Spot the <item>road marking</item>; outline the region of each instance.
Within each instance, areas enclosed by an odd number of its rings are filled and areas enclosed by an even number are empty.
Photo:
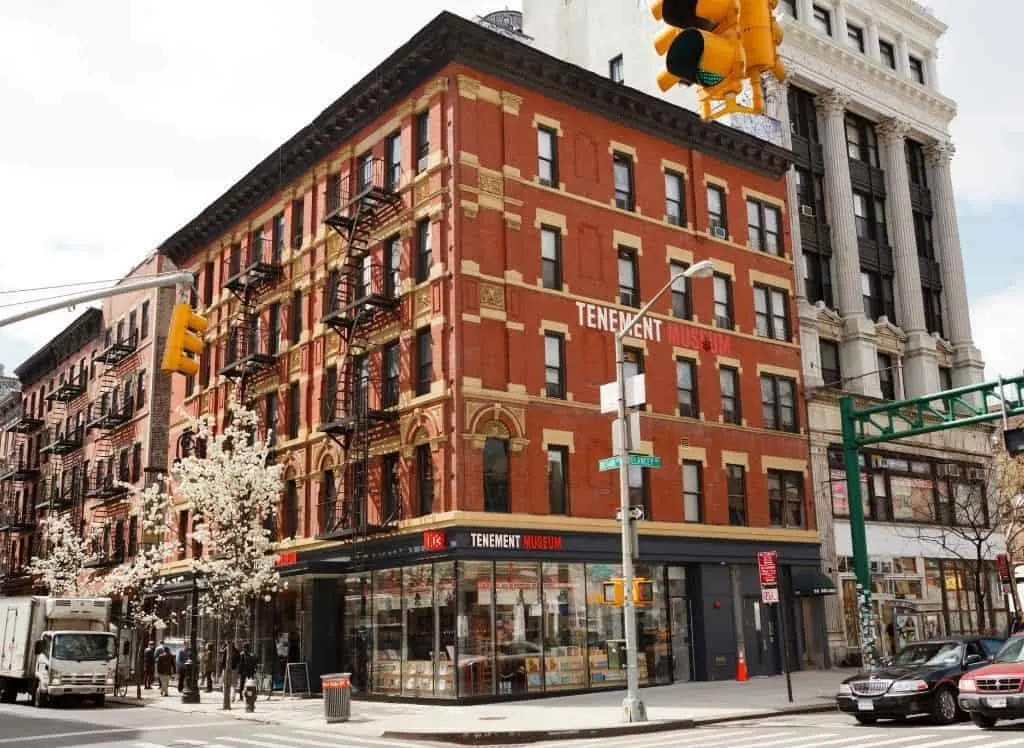
[[[984,748],[997,748],[1013,746],[1018,746],[1022,743],[1020,737],[994,743],[984,743]]]
[[[630,748],[654,748],[665,744],[666,736],[672,736],[671,745],[683,746],[695,743],[702,745],[713,745],[749,734],[748,730],[735,728],[718,731],[714,737],[708,738],[704,733],[688,728],[679,730],[649,733],[628,734],[609,738],[563,741],[544,741],[538,745],[543,746],[569,746],[573,748],[588,748],[592,746],[606,745],[610,742],[617,743],[621,739],[627,739]],[[688,732],[692,737],[682,737]]]
[[[353,735],[340,732],[320,731],[305,729],[296,729],[292,732],[329,740],[329,743],[301,739],[289,735],[282,738],[284,740],[305,745],[322,746],[328,745],[335,748],[341,740],[367,746],[378,746],[394,748],[421,746],[422,743],[400,740],[395,740],[358,735]],[[259,733],[254,737],[279,737],[268,733]],[[424,737],[424,741],[429,741],[429,737]]]
[[[180,730],[186,727],[191,728],[200,728],[231,725],[237,725],[239,720],[230,720],[207,723],[181,725],[183,724],[130,727],[110,727],[105,729],[46,734],[7,738],[0,738],[0,744],[17,744],[25,742],[50,740],[97,735],[105,735],[130,732],[134,733],[170,730]]]

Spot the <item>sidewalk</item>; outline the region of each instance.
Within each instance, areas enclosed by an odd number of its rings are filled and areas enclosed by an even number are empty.
[[[260,698],[253,713],[246,713],[242,702],[233,701],[231,712],[221,711],[222,694],[203,692],[201,705],[184,705],[177,694],[164,698],[143,690],[144,706],[193,714],[212,714],[269,723],[370,737],[384,737],[478,745],[534,742],[540,740],[583,738],[680,729],[718,722],[732,721],[790,713],[830,711],[836,708],[834,698],[839,682],[854,671],[835,669],[794,673],[792,677],[794,702],[788,703],[784,676],[753,678],[747,682],[722,681],[679,684],[641,689],[641,696],[647,708],[649,722],[626,726],[621,720],[622,690],[525,701],[465,706],[445,706],[353,700],[351,720],[345,723],[327,725],[323,717],[323,702],[318,698],[306,699],[275,696],[268,700]],[[127,697],[109,700],[114,704],[139,705],[132,692]]]

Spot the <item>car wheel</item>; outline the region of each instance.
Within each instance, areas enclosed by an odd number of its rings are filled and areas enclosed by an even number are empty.
[[[871,725],[875,724],[877,720],[876,716],[857,714],[854,718],[860,723],[866,725]]]
[[[958,709],[955,696],[952,690],[947,687],[943,687],[935,694],[932,715],[934,721],[939,724],[946,725],[957,721],[958,717]]]
[[[970,715],[975,725],[983,729],[992,729],[997,724],[997,719],[993,717],[976,712],[974,712]]]

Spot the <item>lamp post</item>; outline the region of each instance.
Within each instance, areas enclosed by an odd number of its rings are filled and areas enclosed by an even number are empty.
[[[185,664],[186,669],[186,680],[181,696],[182,703],[193,704],[200,703],[200,696],[198,680],[197,637],[198,611],[198,586],[196,572],[193,568],[192,583],[191,618],[190,649],[191,653]]]
[[[711,277],[714,267],[712,260],[701,260],[682,272],[674,274],[669,280],[633,317],[623,328],[615,333],[616,385],[618,397],[617,409],[619,432],[619,472],[624,620],[624,632],[626,643],[627,675],[627,694],[623,702],[623,715],[626,722],[646,722],[646,709],[639,695],[639,684],[637,664],[637,639],[635,605],[633,597],[633,552],[628,479],[630,444],[628,424],[626,418],[626,385],[624,369],[624,339],[647,314],[660,297],[679,280],[697,277]]]

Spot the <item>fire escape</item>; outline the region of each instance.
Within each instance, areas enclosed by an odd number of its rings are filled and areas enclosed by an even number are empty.
[[[247,404],[251,396],[250,388],[263,382],[276,372],[278,349],[277,331],[264,329],[264,325],[257,307],[261,298],[275,287],[283,275],[282,257],[284,237],[274,237],[274,242],[265,238],[261,227],[249,234],[249,243],[244,254],[241,244],[234,244],[227,259],[226,286],[234,295],[238,303],[230,323],[227,337],[221,344],[223,366],[218,373],[236,383],[238,400]]]
[[[45,396],[49,407],[53,408],[47,415],[46,438],[40,453],[46,457],[43,467],[46,492],[37,505],[55,513],[71,512],[71,521],[75,527],[79,527],[84,515],[84,498],[82,490],[82,454],[85,438],[85,405],[84,400],[88,390],[87,371],[83,368],[70,372],[66,378],[62,374],[59,386]]]
[[[0,528],[0,582],[25,576],[27,564],[35,551],[31,535],[35,526],[35,496],[40,472],[38,455],[33,453],[33,436],[43,427],[43,420],[25,412],[9,429],[14,437],[10,454],[3,460],[0,470]],[[29,537],[28,543],[18,541],[25,536]]]
[[[133,481],[128,461],[133,435],[130,427],[135,412],[142,404],[136,402],[138,382],[131,375],[137,367],[138,329],[129,329],[126,334],[120,324],[115,334],[107,330],[104,348],[96,359],[96,367],[102,367],[96,397],[92,404],[87,429],[97,431],[93,457],[93,474],[91,479],[87,476],[82,479],[87,498],[98,499],[97,512],[103,514],[115,511],[128,496],[128,489],[118,483]]]
[[[392,434],[398,423],[397,392],[385,392],[383,366],[371,367],[370,356],[379,346],[370,341],[374,332],[399,319],[399,301],[393,280],[372,253],[373,234],[401,211],[403,203],[398,188],[397,169],[389,170],[382,159],[366,158],[361,161],[353,184],[346,180],[344,186],[349,195],[338,194],[338,205],[323,221],[342,236],[344,258],[339,272],[329,279],[324,323],[339,334],[341,354],[334,381],[325,381],[320,429],[337,442],[345,453],[341,503],[332,495],[326,495],[321,503],[321,537],[349,536],[360,539],[394,525],[401,517],[401,500],[394,495],[389,503],[379,499],[373,518],[369,511],[371,446],[383,437]]]

